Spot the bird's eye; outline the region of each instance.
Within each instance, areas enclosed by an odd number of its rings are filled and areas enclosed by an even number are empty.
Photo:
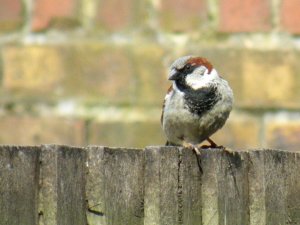
[[[183,68],[186,70],[190,70],[191,69],[191,65],[189,64],[188,64]]]
[[[188,74],[192,72],[194,68],[194,67],[189,64],[187,64],[183,67],[182,71],[183,69],[183,73]]]
[[[195,67],[194,66],[190,64],[186,64],[185,66],[180,69],[178,69],[176,70],[186,75],[192,73]]]

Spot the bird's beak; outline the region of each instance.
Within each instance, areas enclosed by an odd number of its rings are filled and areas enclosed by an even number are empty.
[[[169,76],[168,80],[178,80],[181,76],[181,75],[178,71],[174,70],[172,71],[173,73]]]

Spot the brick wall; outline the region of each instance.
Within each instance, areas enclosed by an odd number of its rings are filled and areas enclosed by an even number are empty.
[[[94,144],[116,146],[139,146],[164,144],[164,138],[159,124],[161,105],[168,83],[166,77],[168,65],[179,56],[189,54],[197,54],[207,57],[230,83],[235,92],[235,108],[226,126],[213,137],[218,143],[235,148],[267,147],[299,150],[300,138],[300,43],[300,0],[191,0],[187,1],[181,0],[125,0],[121,1],[111,0],[0,0],[0,100],[1,104],[0,113],[0,144],[30,144],[51,143],[81,145]]]

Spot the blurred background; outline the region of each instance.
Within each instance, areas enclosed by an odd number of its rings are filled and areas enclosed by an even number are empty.
[[[167,89],[170,84],[167,80],[168,65],[182,55],[193,54],[200,55],[209,59],[222,76],[230,82],[235,94],[235,107],[225,127],[212,137],[219,144],[239,149],[263,147],[291,150],[299,150],[300,142],[300,13],[300,0],[102,0],[0,0],[0,131],[0,143],[29,145],[47,143],[66,144],[80,146],[91,144],[114,146],[141,147],[149,145],[161,145],[166,142],[160,126],[161,106]]]

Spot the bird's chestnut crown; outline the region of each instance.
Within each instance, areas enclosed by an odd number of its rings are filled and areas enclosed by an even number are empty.
[[[207,68],[208,72],[208,73],[212,73],[211,72],[213,68],[212,64],[205,58],[201,57],[191,57],[188,61],[187,59],[186,65],[189,65],[197,67],[199,66],[203,66]]]
[[[206,68],[208,73],[209,74],[210,74],[213,68],[212,64],[206,59],[202,57],[190,56],[184,56],[175,61],[171,67],[171,73],[169,77],[169,80],[176,80],[181,79],[185,76],[192,73],[197,68],[202,66]]]

